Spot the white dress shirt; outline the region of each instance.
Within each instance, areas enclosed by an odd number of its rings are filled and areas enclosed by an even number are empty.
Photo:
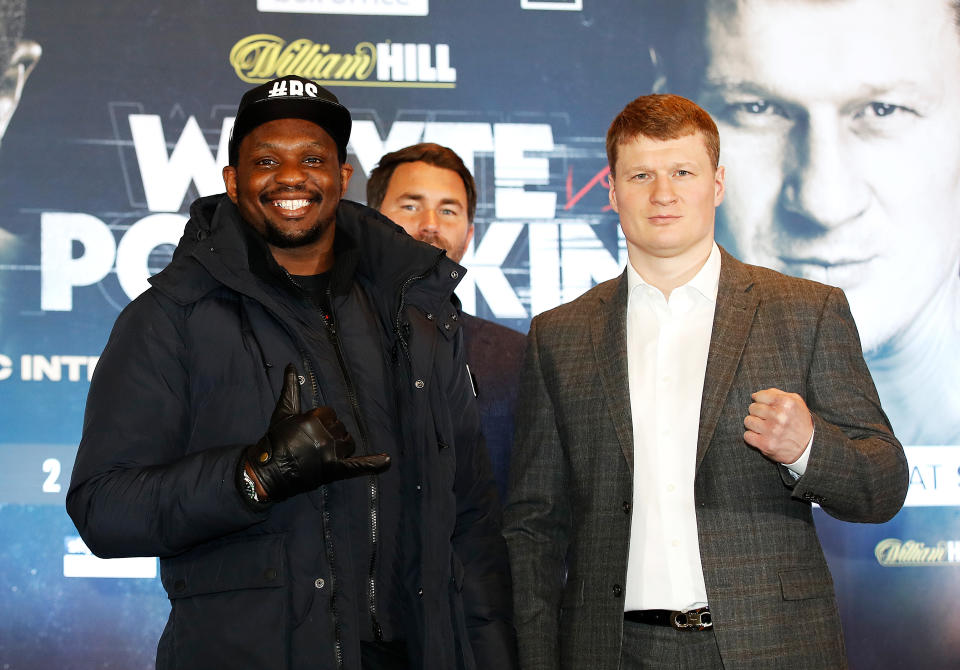
[[[625,611],[651,609],[684,610],[708,604],[701,564],[694,499],[694,479],[701,399],[719,282],[721,259],[716,243],[707,261],[690,281],[672,291],[668,302],[661,291],[644,281],[628,263],[627,354],[629,387],[634,440],[633,510],[626,585]]]
[[[695,464],[702,394],[719,283],[721,256],[716,244],[701,270],[688,282],[672,291],[668,302],[661,291],[646,282],[628,263],[627,352],[629,386],[634,442],[633,508],[624,611],[651,609],[685,610],[708,605],[700,558],[694,491]],[[796,479],[804,474],[813,442],[813,436],[796,462],[785,465]]]

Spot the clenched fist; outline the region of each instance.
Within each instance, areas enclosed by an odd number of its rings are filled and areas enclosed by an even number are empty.
[[[785,392],[775,388],[771,388],[755,392],[751,396],[754,401],[748,408],[749,413],[744,420],[745,429],[744,440],[774,461],[783,464],[793,464],[804,452],[813,434],[813,420],[803,398],[797,394]]]

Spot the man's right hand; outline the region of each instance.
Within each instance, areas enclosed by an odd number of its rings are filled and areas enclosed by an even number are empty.
[[[383,472],[390,466],[390,457],[386,454],[353,457],[354,441],[336,415],[332,408],[324,406],[300,413],[299,386],[295,367],[290,363],[285,369],[283,388],[266,434],[255,444],[247,447],[243,454],[241,465],[266,494],[268,501],[276,502],[316,488],[332,481]]]

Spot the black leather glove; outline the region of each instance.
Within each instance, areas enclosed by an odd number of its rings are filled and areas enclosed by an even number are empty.
[[[247,470],[266,492],[268,501],[276,502],[316,488],[332,481],[382,472],[390,466],[390,457],[385,454],[353,457],[355,446],[353,440],[331,407],[320,407],[300,414],[299,386],[295,366],[290,364],[285,368],[283,388],[266,434],[255,444],[247,447],[242,456],[238,474],[242,477],[243,471]]]

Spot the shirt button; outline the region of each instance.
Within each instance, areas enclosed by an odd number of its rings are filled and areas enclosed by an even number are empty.
[[[458,271],[454,270],[452,272],[451,270],[450,277],[454,279],[455,279],[459,277],[459,275]]]
[[[612,588],[613,596],[617,598],[621,597],[623,593],[623,589],[621,585],[615,583]]]
[[[680,541],[676,539],[674,539],[671,543],[672,546],[675,547],[679,547],[680,545]]]
[[[622,502],[622,508],[625,514],[630,514],[631,510],[631,503],[627,501]]]
[[[422,588],[418,588],[417,593],[418,597],[422,597],[423,595],[423,590]]]
[[[426,317],[428,320],[432,320],[434,319],[434,315],[432,313],[428,313],[427,312]]]
[[[323,589],[325,586],[325,580],[322,578],[317,578],[314,583],[316,589]]]
[[[419,379],[418,378],[415,382],[415,388],[420,389],[424,388],[425,384],[423,380]]]
[[[676,490],[676,486],[672,484],[669,484],[667,487],[667,491],[672,493],[673,492]]]

